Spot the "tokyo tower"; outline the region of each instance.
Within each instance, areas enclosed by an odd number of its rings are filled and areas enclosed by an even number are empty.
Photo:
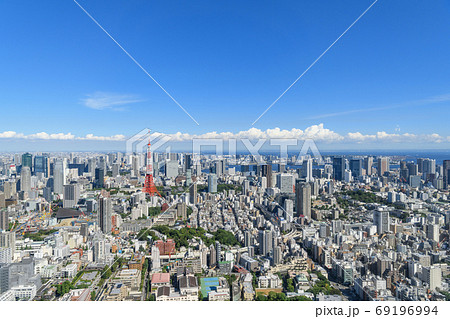
[[[155,194],[156,194],[161,197],[161,196],[156,187],[153,180],[153,162],[151,148],[150,137],[149,139],[147,151],[147,159],[146,172],[145,181],[144,185],[143,192],[148,194],[151,197],[155,196]]]

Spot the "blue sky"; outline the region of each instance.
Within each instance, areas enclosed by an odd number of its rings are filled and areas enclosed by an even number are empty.
[[[0,28],[2,35],[0,89],[0,133],[10,131],[27,136],[41,132],[71,134],[75,136],[129,136],[147,127],[166,133],[204,134],[210,132],[236,132],[249,130],[254,120],[374,1],[358,0],[275,1],[93,1],[81,0],[77,1],[201,124],[197,125],[72,1],[25,1],[1,1],[0,6]],[[344,137],[349,133],[360,133],[364,138],[355,139],[347,143],[368,141],[379,132],[390,134],[438,135],[444,139],[450,135],[450,64],[448,58],[450,51],[450,2],[443,0],[379,0],[365,16],[277,103],[253,126],[262,131],[277,128],[288,130],[295,128],[303,130],[318,125]],[[446,141],[433,148],[447,147]],[[5,148],[5,139],[0,139],[0,146]],[[414,139],[408,139],[412,148]],[[427,145],[426,138],[419,141]]]

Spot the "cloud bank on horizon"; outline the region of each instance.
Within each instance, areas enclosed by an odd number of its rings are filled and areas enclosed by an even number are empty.
[[[331,143],[353,143],[357,144],[382,142],[401,143],[438,143],[450,142],[450,136],[442,136],[435,133],[418,135],[410,133],[388,133],[383,131],[370,134],[363,134],[360,132],[349,132],[344,134],[340,134],[324,127],[323,123],[310,126],[303,130],[296,128],[289,130],[277,128],[272,129],[268,129],[264,131],[256,128],[251,128],[245,131],[240,131],[236,133],[230,132],[210,132],[202,134],[191,134],[178,132],[173,134],[163,134],[170,137],[172,142],[188,142],[194,139],[221,139],[225,140],[236,139],[238,140],[243,139],[255,140],[262,139],[289,139],[304,140],[311,139],[316,142]],[[27,135],[13,131],[0,132],[0,139],[54,140],[101,141],[107,142],[110,141],[125,141],[130,137],[120,134],[109,136],[99,136],[92,134],[88,134],[84,136],[76,136],[71,133],[51,133],[41,132]],[[153,132],[154,137],[159,136],[164,133]]]

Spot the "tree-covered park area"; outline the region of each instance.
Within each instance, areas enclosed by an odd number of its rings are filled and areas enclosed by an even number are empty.
[[[52,229],[46,230],[42,230],[42,229],[35,233],[29,233],[29,232],[24,234],[24,238],[28,238],[34,241],[43,241],[45,237],[46,237],[56,232],[56,230]]]
[[[283,293],[278,293],[271,291],[267,296],[263,294],[258,294],[255,299],[257,301],[311,301],[311,299],[305,296],[297,296],[289,298]]]
[[[308,290],[308,292],[310,292],[314,294],[314,296],[316,296],[320,293],[322,293],[326,295],[342,295],[341,291],[338,289],[332,287],[330,281],[324,276],[319,272],[315,272],[315,273],[318,277],[318,279],[315,283],[313,287]]]
[[[349,196],[351,199],[365,203],[374,203],[385,204],[386,202],[384,199],[371,192],[369,192],[362,190],[358,190],[354,191],[347,191],[340,193],[343,195]]]
[[[195,238],[200,238],[206,245],[210,245],[217,241],[224,245],[234,246],[235,245],[239,245],[239,243],[235,236],[230,232],[223,230],[219,230],[213,233],[211,233],[212,237],[206,236],[206,231],[202,228],[189,228],[185,227],[178,230],[169,228],[168,226],[163,226],[159,225],[157,226],[153,226],[153,229],[160,233],[165,235],[169,238],[175,239],[176,247],[177,249],[183,246],[188,248],[188,240]]]

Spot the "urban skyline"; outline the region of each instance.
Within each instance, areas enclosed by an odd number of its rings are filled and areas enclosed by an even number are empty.
[[[397,0],[241,1],[172,1],[74,0],[45,2],[25,1],[1,1],[2,50],[0,138],[0,301],[46,301],[60,315],[56,301],[89,301],[82,310],[90,315],[91,305],[100,313],[104,301],[161,302],[150,308],[153,316],[188,316],[190,304],[182,312],[169,306],[177,301],[200,301],[192,314],[209,313],[211,302],[246,301],[232,304],[257,317],[278,317],[282,308],[268,302],[270,310],[251,301],[288,301],[286,310],[310,317],[404,315],[445,315],[446,301],[450,301],[450,127],[449,49],[450,3],[446,1]],[[100,315],[122,316],[112,306]],[[15,311],[19,303],[3,303]],[[227,308],[221,316],[234,315]],[[336,301],[368,301],[340,304]]]
[[[348,1],[338,2],[305,2],[289,1],[282,4],[228,2],[220,5],[202,1],[194,6],[164,2],[131,4],[118,1],[73,2],[65,1],[52,4],[52,8],[29,1],[1,3],[2,12],[11,12],[1,22],[7,32],[0,58],[6,62],[1,77],[5,89],[1,99],[4,115],[0,120],[0,148],[11,148],[11,144],[19,142],[25,145],[23,152],[33,145],[49,151],[94,150],[99,147],[105,150],[120,150],[120,144],[113,142],[133,135],[139,128],[150,127],[162,133],[200,135],[210,132],[238,132],[251,130],[251,124],[284,89],[374,1]],[[328,143],[343,144],[344,149],[361,148],[364,143],[383,144],[377,147],[413,149],[419,147],[440,149],[448,147],[450,132],[447,128],[450,97],[447,84],[446,41],[448,3],[442,0],[429,3],[419,1],[412,7],[405,1],[378,1],[302,79],[255,124],[255,129],[307,130],[314,127],[319,137]],[[76,4],[81,6],[160,82],[201,125],[196,125]],[[16,122],[7,120],[19,109],[23,111]],[[18,24],[25,20],[36,28],[32,31]],[[96,125],[83,125],[82,118],[95,119]],[[64,14],[55,16],[53,9]],[[400,10],[405,14],[399,16],[394,13]],[[245,13],[251,6],[252,14]]]

